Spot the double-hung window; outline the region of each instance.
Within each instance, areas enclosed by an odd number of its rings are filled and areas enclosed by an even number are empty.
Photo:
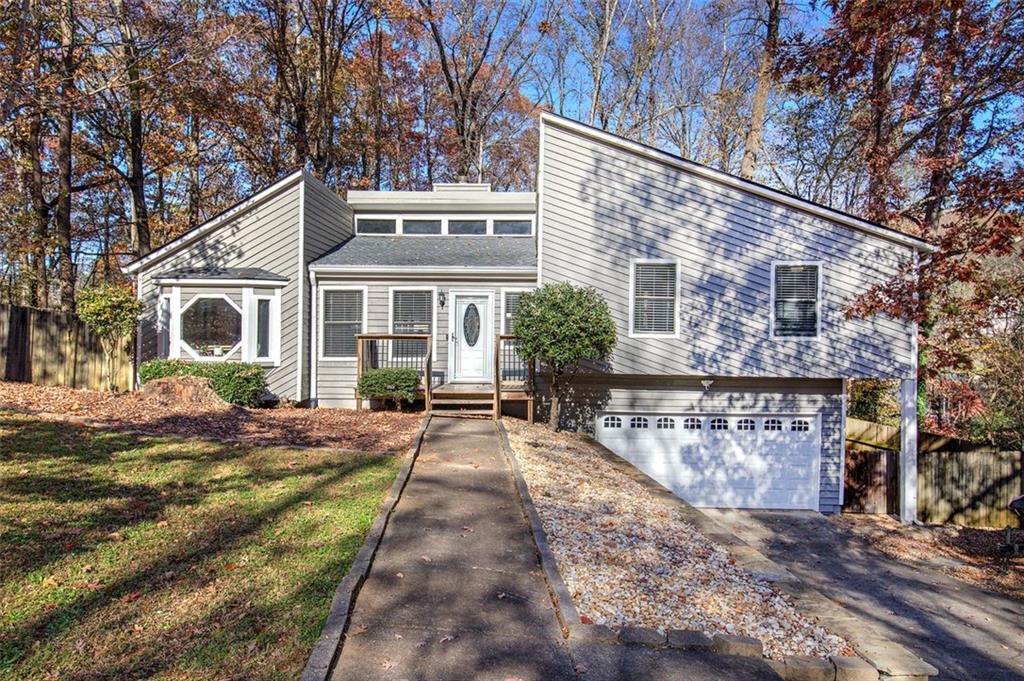
[[[503,290],[502,327],[502,333],[510,335],[515,335],[514,319],[522,295],[530,290]]]
[[[632,262],[631,291],[630,336],[676,336],[678,331],[678,261],[640,261]]]
[[[391,318],[392,334],[430,334],[432,343],[434,322],[434,289],[391,289]],[[394,357],[399,358],[423,358],[426,353],[426,347],[422,341],[414,340],[394,341]]]
[[[364,332],[365,293],[364,289],[321,289],[322,332],[321,355],[323,359],[355,359],[357,355],[357,341],[356,336]]]
[[[820,263],[801,263],[781,262],[773,264],[772,273],[772,336],[778,338],[813,338],[818,336],[820,331]]]

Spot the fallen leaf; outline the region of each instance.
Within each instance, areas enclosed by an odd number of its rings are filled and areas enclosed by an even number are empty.
[[[404,579],[404,574],[400,572],[399,572],[394,576],[399,579]]]
[[[233,564],[227,564],[224,569],[227,571],[233,571],[237,569],[237,565]]]
[[[392,669],[395,665],[395,663],[389,660],[384,660],[381,664],[382,669],[387,670],[388,670]]]
[[[53,576],[48,576],[41,582],[44,587],[54,588],[58,586],[58,580]]]
[[[581,623],[586,625],[590,625],[594,624],[594,621],[588,616],[584,614],[580,614],[580,619]]]
[[[139,599],[143,594],[139,591],[134,591],[122,597],[122,601],[127,602],[132,602]]]
[[[165,520],[161,520],[156,523],[157,528],[158,527],[167,527],[169,523]]]
[[[456,637],[453,635],[446,635],[440,639],[440,643],[445,643],[449,642],[454,641]]]
[[[124,537],[119,531],[115,531],[108,534],[107,537],[113,541],[119,542],[124,541]]]
[[[288,460],[287,466],[289,469],[293,469],[297,467],[298,463],[297,461],[293,460],[289,461]]]
[[[421,560],[428,563],[431,562],[432,562],[429,556],[425,555],[421,555]]]

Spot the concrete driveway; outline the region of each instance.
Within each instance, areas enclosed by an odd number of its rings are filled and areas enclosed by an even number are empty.
[[[881,635],[909,649],[940,670],[939,679],[1007,681],[1024,679],[1024,603],[982,590],[949,577],[935,570],[899,563],[874,550],[863,538],[842,531],[822,515],[810,512],[707,510],[703,512],[730,528],[734,534],[878,630]]]

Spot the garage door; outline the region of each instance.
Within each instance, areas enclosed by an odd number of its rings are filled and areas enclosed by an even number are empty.
[[[610,413],[597,416],[596,432],[598,441],[695,506],[778,509],[818,509],[818,500],[821,440],[817,415],[781,415],[753,416],[714,414],[681,414]]]

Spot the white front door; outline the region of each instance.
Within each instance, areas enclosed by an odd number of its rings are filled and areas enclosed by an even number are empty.
[[[452,308],[451,337],[454,350],[452,381],[487,382],[491,380],[488,348],[492,346],[493,320],[490,296],[479,294],[453,293],[454,301]]]

